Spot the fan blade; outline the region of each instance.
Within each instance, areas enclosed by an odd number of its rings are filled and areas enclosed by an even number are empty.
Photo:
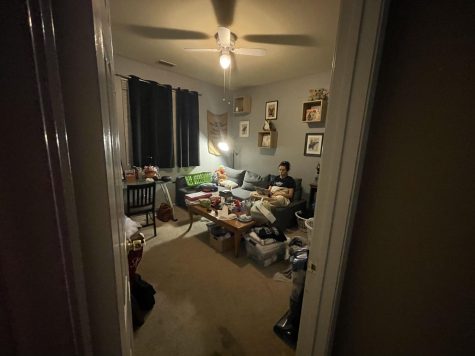
[[[231,32],[228,28],[224,27],[218,27],[218,39],[221,46],[226,47],[230,47],[231,43]]]
[[[211,37],[208,34],[201,32],[169,28],[154,27],[150,26],[132,25],[128,25],[127,27],[134,32],[142,36],[147,38],[158,39],[173,39],[177,40],[184,39],[207,39]]]
[[[219,50],[218,49],[204,48],[184,48],[184,50],[194,52],[219,52]]]
[[[299,46],[313,46],[317,44],[314,38],[308,35],[304,35],[280,34],[282,35],[276,34],[265,34],[259,35],[246,35],[242,38],[250,42],[266,43],[271,44],[277,44]]]
[[[266,51],[265,49],[255,48],[236,48],[232,51],[236,54],[242,55],[257,56],[262,56],[266,55]]]
[[[211,1],[215,14],[219,26],[228,27],[232,25],[234,16],[235,5],[236,1],[234,0],[211,0]]]

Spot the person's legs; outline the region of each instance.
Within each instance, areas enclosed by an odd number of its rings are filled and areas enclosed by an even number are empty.
[[[282,196],[273,196],[273,197],[266,199],[268,200],[263,203],[267,203],[269,206],[274,207],[281,207],[289,205],[290,201],[286,198]]]
[[[264,200],[268,199],[268,196],[259,194],[257,191],[252,191],[250,194],[250,199],[255,200],[265,199]]]

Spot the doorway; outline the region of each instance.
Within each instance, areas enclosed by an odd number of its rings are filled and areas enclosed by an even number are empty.
[[[90,252],[101,256],[96,260],[83,255],[83,261],[85,265],[86,277],[87,283],[94,287],[89,288],[91,295],[88,296],[88,307],[90,308],[89,315],[94,315],[93,310],[101,310],[104,306],[103,300],[105,294],[110,302],[111,310],[115,309],[115,313],[121,307],[117,300],[114,292],[111,293],[111,286],[116,288],[114,277],[110,278],[102,272],[107,268],[114,265],[114,260],[119,265],[113,253],[114,249],[120,248],[121,244],[103,246],[104,241],[106,241],[111,234],[109,233],[105,235],[83,235],[81,239],[89,241],[88,246],[80,248],[76,245],[76,251],[84,250],[84,248]],[[315,346],[314,340],[322,338],[322,345],[328,345],[331,328],[332,314],[338,299],[335,300],[334,295],[328,296],[325,293],[326,290],[335,290],[335,286],[339,284],[329,279],[327,281],[323,287],[322,292],[323,297],[320,303],[315,309],[320,311],[325,311],[327,307],[330,313],[326,313],[322,317],[316,318],[315,314],[309,313],[310,326],[304,328],[308,330],[307,341],[302,340],[302,346],[299,346],[299,354],[324,354],[319,348]],[[104,354],[131,354],[131,351],[124,342],[130,335],[127,331],[119,328],[115,328],[116,325],[124,325],[117,315],[112,313],[105,316],[101,322],[96,326],[102,328],[91,341],[88,337],[83,335],[84,340],[89,341],[95,351],[102,349]],[[361,2],[354,2],[342,1],[342,18],[341,23],[348,24],[352,24],[351,29],[353,34],[360,33],[363,37],[369,33],[378,33],[378,31],[370,28],[365,27],[365,18],[361,16],[363,7]],[[78,8],[68,9],[72,11],[64,14],[63,18],[58,18],[58,33],[60,33],[60,25],[61,21],[67,21],[70,30],[79,33],[85,33],[90,34],[94,32],[92,28],[93,18],[90,8],[85,7],[79,9],[82,16],[78,16]],[[84,38],[78,38],[77,41],[72,41],[70,51],[67,51],[71,56],[59,58],[60,64],[65,64],[74,62],[72,56],[77,56],[78,59],[84,59],[84,53],[90,53],[91,48],[83,49],[84,42]],[[70,83],[81,83],[81,86],[84,86],[84,75],[89,75],[90,73],[86,68],[96,67],[97,73],[97,60],[92,60],[85,63],[83,60],[84,67],[77,63],[69,73],[74,76],[70,79]],[[356,99],[349,94],[353,91],[355,94],[357,91],[349,85],[343,85],[343,80],[340,84],[342,89],[342,96],[347,99],[341,101],[342,105],[334,108],[335,112],[340,114],[345,117],[345,123],[347,111],[351,107],[353,111],[355,107],[351,105],[352,101],[348,98]],[[328,167],[322,171],[321,180],[326,180],[329,185],[332,178],[338,175]],[[34,324],[28,325],[28,323],[21,323],[21,319],[17,319],[17,323],[22,326],[22,331],[31,331],[32,336],[36,332]],[[110,215],[108,219],[97,219],[97,216],[92,216],[92,221],[99,225],[111,225]],[[107,13],[109,9],[101,7],[100,2],[93,2],[95,14],[103,12]],[[353,38],[347,34],[346,43],[351,48],[351,44],[355,44],[355,48],[362,38]],[[101,191],[108,191],[107,183],[101,183],[102,185],[93,187],[91,192],[95,192],[95,188]],[[324,216],[323,220],[329,219],[330,222],[334,217],[330,217],[325,213],[326,207],[319,211],[319,216]],[[52,306],[48,309],[48,303],[45,303],[44,310],[50,310],[52,316],[57,312],[57,306]],[[78,208],[85,213],[90,208],[91,204],[78,204]],[[80,145],[74,148],[72,146],[71,149],[76,149],[80,152],[87,152],[87,146]],[[348,191],[339,191],[343,193],[350,195],[354,188],[354,183],[350,182]],[[97,105],[97,99],[100,95],[97,95],[86,105],[90,109],[92,104]],[[358,147],[361,142],[353,137],[350,141],[357,147],[355,151],[358,151]],[[37,346],[44,345],[49,342],[48,337],[38,341]],[[337,214],[344,210],[345,214],[349,209],[347,204],[343,204],[347,208],[339,209],[333,209]],[[99,277],[96,284],[87,279],[95,274]],[[352,70],[347,73],[349,75],[346,79],[352,77],[356,67],[356,63],[354,66],[350,66]],[[82,92],[80,89],[76,98],[79,106],[83,103],[80,100]],[[351,132],[357,132],[357,138],[365,135],[353,127]],[[92,124],[90,113],[85,113],[82,118],[85,120],[91,120]],[[317,228],[315,237],[319,240],[321,236],[318,234],[326,234],[325,230],[318,233]],[[36,210],[32,209],[31,211],[34,215],[40,213],[45,214],[45,211]],[[311,344],[309,353],[305,352],[305,345],[307,342]],[[364,100],[360,100],[360,108],[365,108],[367,104]],[[105,165],[103,164],[95,173],[103,173]],[[352,117],[359,116],[364,116],[364,109],[361,113],[357,111]],[[103,128],[96,126],[95,130],[107,135],[107,132],[102,132]],[[18,256],[30,256],[17,249]],[[87,327],[89,321],[86,315],[82,321]],[[91,194],[89,203],[94,204],[95,200],[93,194]],[[362,91],[366,99],[371,94],[364,90]],[[319,290],[318,288],[308,287],[306,293],[313,290]],[[75,105],[66,107],[66,111],[75,109]],[[81,168],[85,171],[91,168],[86,164]],[[327,326],[321,324],[321,320],[326,318],[327,322]],[[329,189],[329,194],[335,194],[335,189]],[[341,261],[341,255],[333,260],[336,261]],[[96,177],[96,174],[90,174],[93,181]],[[329,257],[334,253],[339,251],[329,251]],[[10,330],[8,325],[2,325],[6,330]],[[18,153],[17,152],[6,149],[5,152]],[[95,28],[99,34],[101,26]],[[308,302],[308,309],[314,309]],[[324,194],[317,198],[322,201]],[[327,196],[326,201],[331,201],[331,197]],[[107,19],[103,18],[103,23],[107,24]],[[325,265],[330,266],[328,258]],[[48,279],[52,280],[52,275],[48,275]],[[115,195],[110,191],[110,198]],[[50,253],[52,259],[57,257]],[[104,313],[99,313],[98,316],[104,316]],[[72,169],[80,169],[78,165]],[[348,56],[348,58],[354,59],[354,56]],[[104,82],[104,76],[99,79]],[[327,153],[333,151],[328,148]],[[86,288],[82,284],[83,292]],[[98,337],[98,335],[105,335],[105,337]],[[88,22],[87,24],[81,23],[81,21]],[[341,58],[345,57],[338,52]],[[22,297],[21,292],[17,296]],[[316,330],[316,322],[318,326],[318,330]],[[24,332],[25,336],[30,333]],[[343,235],[348,234],[347,230]],[[25,235],[18,237],[25,238]],[[58,42],[63,39],[58,38]],[[336,121],[334,126],[338,126]],[[354,178],[358,174],[353,174]],[[100,253],[97,253],[98,249],[100,249]],[[327,306],[325,301],[329,301]],[[72,354],[75,349],[71,349]],[[81,158],[80,153],[77,157]],[[15,232],[13,228],[10,231]],[[304,308],[306,307],[306,303],[304,303]],[[33,339],[29,340],[31,344]],[[347,163],[344,161],[343,166]],[[55,7],[55,11],[59,10]],[[337,123],[341,124],[341,120]],[[112,216],[112,220],[116,219]],[[12,198],[12,203],[15,201]],[[334,119],[337,121],[341,119]],[[9,149],[14,147],[12,145]],[[318,262],[316,266],[318,269]],[[357,24],[354,25],[356,20]],[[114,272],[110,275],[113,276]],[[335,67],[338,69],[338,65]],[[97,86],[97,80],[95,85]],[[336,117],[340,117],[338,114]],[[347,156],[343,155],[343,158]],[[2,293],[2,296],[6,295]],[[83,138],[88,139],[88,137]]]

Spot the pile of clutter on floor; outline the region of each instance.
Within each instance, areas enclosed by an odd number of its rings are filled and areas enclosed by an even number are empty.
[[[285,259],[286,253],[286,245],[287,239],[284,233],[275,227],[260,226],[252,228],[249,232],[244,235],[246,242],[246,248],[247,256],[261,266],[266,267],[275,262]]]
[[[292,283],[292,291],[289,300],[289,308],[274,326],[274,333],[290,346],[295,348],[297,343],[304,290],[309,248],[309,240],[308,236],[311,232],[313,228],[313,217],[306,219],[301,217],[302,223],[307,222],[310,224],[298,224],[303,236],[295,236],[292,238],[287,237],[275,227],[262,226],[253,228],[245,235],[247,256],[262,267],[266,267],[275,262],[289,259],[289,267],[281,272],[277,272],[274,276],[274,280],[286,281]]]
[[[297,343],[298,338],[300,319],[303,299],[309,248],[308,250],[307,238],[295,237],[289,242],[289,256],[290,266],[284,271],[280,273],[281,278],[290,278],[292,282],[292,291],[289,300],[289,309],[277,322],[274,326],[274,332],[284,341],[291,346],[295,348]],[[274,279],[278,279],[275,274]]]
[[[146,314],[151,311],[155,303],[155,296],[156,292],[152,285],[147,282],[136,272],[139,264],[143,256],[143,250],[145,243],[145,239],[143,234],[138,230],[141,226],[139,223],[135,222],[125,215],[124,225],[127,241],[128,260],[130,284],[132,321],[134,330],[143,325],[145,321]]]

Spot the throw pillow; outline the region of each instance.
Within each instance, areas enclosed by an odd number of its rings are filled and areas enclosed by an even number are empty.
[[[242,185],[244,176],[246,171],[244,170],[238,170],[227,167],[225,167],[225,171],[227,178],[227,180],[230,180],[236,182],[238,186],[241,186]]]
[[[238,184],[235,182],[231,180],[224,180],[219,183],[219,185],[220,185],[227,188],[228,189],[232,189],[238,187]]]
[[[254,191],[256,186],[259,187],[266,188],[269,186],[269,182],[266,175],[266,178],[263,177],[256,173],[250,171],[246,171],[242,187],[243,189],[251,191]]]

